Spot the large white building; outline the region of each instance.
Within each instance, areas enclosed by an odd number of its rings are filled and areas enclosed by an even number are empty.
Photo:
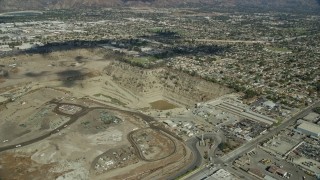
[[[305,122],[301,123],[297,128],[297,132],[298,131],[304,134],[309,135],[313,137],[319,138],[320,136],[320,126],[317,125],[312,123]]]

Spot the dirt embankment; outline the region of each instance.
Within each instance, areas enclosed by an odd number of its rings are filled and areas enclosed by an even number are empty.
[[[130,66],[130,65],[118,62],[112,63],[104,69],[104,73],[112,77],[114,82],[115,82],[121,86],[128,89],[133,92],[147,98],[151,98],[154,96],[162,96],[174,101],[181,101],[180,103],[189,105],[198,102],[205,101],[216,98],[231,92],[231,90],[224,86],[206,81],[197,77],[192,76],[185,73],[166,68],[152,69],[144,69],[137,67]]]

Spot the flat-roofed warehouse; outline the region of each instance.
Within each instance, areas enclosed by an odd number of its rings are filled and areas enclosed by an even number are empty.
[[[304,122],[305,123],[301,123],[297,128],[297,131],[299,131],[304,134],[309,135],[313,137],[319,138],[320,136],[320,126],[316,125],[316,124]]]
[[[310,113],[302,119],[304,119],[304,120],[312,122],[316,122],[319,117],[319,114],[312,112]]]

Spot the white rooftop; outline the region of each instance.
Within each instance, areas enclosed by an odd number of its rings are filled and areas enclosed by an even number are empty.
[[[227,180],[238,180],[238,178],[237,178],[231,174],[231,173],[223,169],[219,169],[219,170],[215,172],[215,173],[211,175],[209,179],[216,180],[222,180],[220,179]]]
[[[304,122],[305,123],[300,124],[297,128],[297,129],[301,129],[306,130],[313,133],[320,135],[320,126],[316,125],[316,124]]]
[[[273,102],[271,101],[267,101],[263,103],[263,105],[271,108],[275,107],[276,104]]]
[[[274,178],[268,175],[267,175],[263,178],[266,180],[278,180]]]

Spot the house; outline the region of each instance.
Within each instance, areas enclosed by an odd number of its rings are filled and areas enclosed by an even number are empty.
[[[267,101],[263,103],[263,106],[269,109],[273,109],[276,105],[274,102],[270,101]]]

